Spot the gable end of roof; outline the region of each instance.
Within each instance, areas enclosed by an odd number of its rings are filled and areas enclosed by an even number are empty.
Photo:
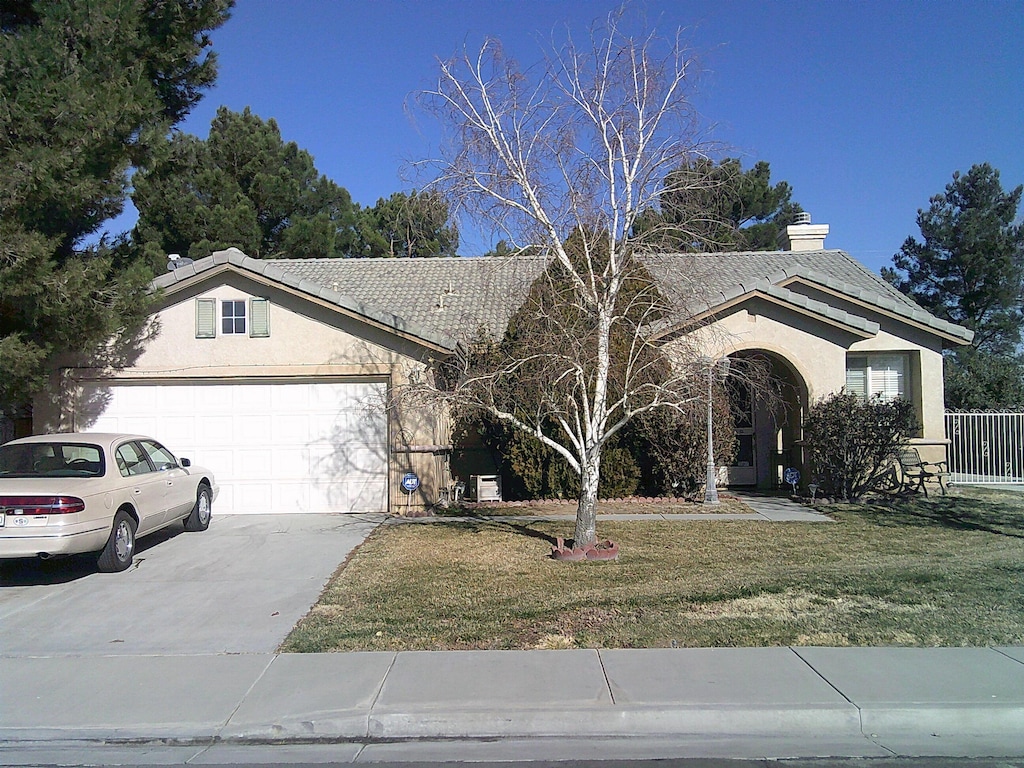
[[[167,289],[198,277],[213,270],[226,267],[231,268],[279,283],[309,297],[315,298],[357,315],[404,336],[409,336],[446,351],[454,351],[457,347],[457,342],[449,336],[435,331],[378,308],[365,305],[318,283],[294,274],[272,263],[249,257],[236,248],[228,248],[159,276],[151,282],[151,290]]]

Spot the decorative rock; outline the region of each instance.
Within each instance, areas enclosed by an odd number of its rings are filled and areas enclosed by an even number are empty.
[[[617,543],[607,540],[590,544],[583,547],[570,549],[565,546],[563,538],[558,537],[556,546],[552,548],[551,558],[562,561],[601,560],[610,560],[617,559],[619,548]]]

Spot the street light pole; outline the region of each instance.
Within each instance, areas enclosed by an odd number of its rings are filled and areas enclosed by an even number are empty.
[[[707,393],[708,397],[707,418],[707,463],[706,486],[704,503],[711,505],[720,504],[716,484],[716,471],[713,447],[713,422],[712,389],[714,370],[714,362],[709,360],[708,371],[708,380]]]
[[[706,485],[704,503],[710,505],[716,505],[720,504],[716,483],[716,467],[714,457],[713,432],[713,381],[716,368],[718,368],[723,378],[728,374],[730,362],[728,356],[715,360],[708,358],[708,379],[707,394],[708,398],[707,417],[707,460]]]

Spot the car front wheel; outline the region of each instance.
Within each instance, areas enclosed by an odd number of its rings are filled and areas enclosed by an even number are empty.
[[[97,561],[97,566],[101,572],[118,572],[127,569],[132,563],[135,547],[135,537],[136,525],[134,520],[124,510],[119,510],[115,515],[111,532],[108,540]]]
[[[189,516],[184,520],[184,526],[186,531],[204,531],[209,527],[212,515],[211,491],[207,485],[204,484],[199,486],[196,502]]]

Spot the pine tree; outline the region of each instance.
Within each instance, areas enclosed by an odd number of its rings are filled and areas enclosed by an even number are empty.
[[[739,159],[727,158],[717,164],[705,157],[691,164],[682,166],[670,172],[665,179],[659,201],[659,210],[646,211],[634,233],[660,249],[686,251],[744,251],[777,249],[780,235],[802,209],[799,204],[792,201],[792,188],[785,180],[772,185],[769,162],[760,161],[744,172]]]
[[[449,221],[449,208],[441,196],[428,192],[418,192],[414,190],[410,193],[398,192],[385,199],[379,199],[375,207],[364,210],[362,234],[364,250],[361,255],[377,257],[420,257],[455,256],[459,241],[458,231]]]
[[[53,0],[4,4],[0,17],[0,356],[0,409],[7,415],[27,410],[30,399],[47,385],[47,371],[55,356],[64,355],[78,364],[117,365],[145,315],[147,274],[121,242],[83,245],[102,223],[122,212],[131,167],[145,160],[170,126],[183,118],[215,78],[215,62],[206,33],[227,19],[228,0]]]
[[[1018,353],[1024,316],[1024,225],[1015,222],[1024,186],[1005,192],[997,170],[986,163],[972,166],[966,174],[956,172],[944,192],[931,198],[929,208],[918,212],[917,221],[921,234],[921,241],[909,236],[893,259],[894,268],[882,269],[884,278],[935,315],[974,330],[973,346],[952,352],[946,363],[947,405],[956,408],[1024,406],[1021,398],[1021,361]]]
[[[241,114],[221,107],[213,121],[206,141],[180,132],[171,137],[159,156],[136,176],[133,201],[140,214],[134,235],[156,262],[171,252],[198,259],[225,247],[236,246],[253,257],[320,258],[358,255],[361,250],[359,206],[352,201],[349,192],[316,170],[313,157],[294,142],[284,142],[275,119],[263,120],[246,108]]]

